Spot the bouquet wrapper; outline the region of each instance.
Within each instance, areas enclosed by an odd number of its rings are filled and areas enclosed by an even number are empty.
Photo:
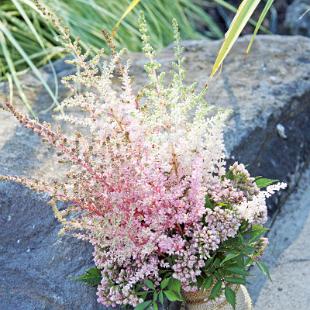
[[[210,290],[200,290],[195,292],[184,292],[182,293],[186,303],[184,308],[187,310],[231,310],[233,309],[231,305],[226,302],[225,296],[221,296],[215,300],[209,300]],[[232,287],[236,294],[236,310],[253,310],[252,302],[246,287],[242,285],[237,285],[239,286]]]

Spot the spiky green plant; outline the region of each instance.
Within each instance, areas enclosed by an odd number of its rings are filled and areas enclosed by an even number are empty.
[[[116,30],[115,41],[119,47],[126,47],[130,50],[138,51],[142,48],[137,27],[137,20],[140,9],[144,11],[150,30],[151,37],[150,41],[155,48],[161,48],[174,40],[170,25],[170,21],[175,18],[180,26],[181,38],[186,39],[196,39],[205,36],[216,39],[224,36],[221,29],[203,7],[206,5],[221,6],[230,11],[237,11],[234,7],[224,0],[174,0],[172,6],[170,0],[88,0],[40,0],[51,8],[63,21],[75,38],[80,37],[81,46],[95,53],[106,44],[101,30],[111,31]],[[53,67],[52,61],[65,55],[57,40],[57,30],[41,16],[32,0],[1,0],[0,5],[0,81],[10,79],[12,80],[21,98],[31,112],[31,105],[28,101],[18,75],[30,69],[45,88],[53,100],[52,108],[57,103],[57,91],[58,87],[56,74]],[[38,68],[49,63],[54,74],[54,84],[50,87],[42,76]],[[198,33],[195,28],[198,22],[204,28],[203,33]],[[215,68],[219,66],[224,59],[219,58],[215,64]],[[226,43],[233,42],[235,38],[226,38]],[[261,0],[244,0],[244,2],[256,2]],[[249,20],[254,26],[255,21]],[[261,26],[260,20],[257,27]]]
[[[225,38],[219,51],[218,55],[212,68],[211,77],[217,72],[220,67],[244,28],[248,22],[253,24],[253,20],[251,20],[251,16],[258,6],[264,0],[242,0],[242,1],[230,25],[228,30],[225,35]],[[273,0],[267,0],[264,8],[257,23],[254,22],[255,28],[253,36],[250,42],[247,51],[248,53],[252,45],[255,37],[258,31],[261,27],[262,23],[268,12],[273,3]],[[125,17],[141,2],[144,2],[141,0],[131,0],[130,4],[121,18],[116,25],[117,27]],[[223,0],[212,0],[227,9],[234,11],[234,7],[230,5],[230,4]]]
[[[40,81],[53,99],[53,107],[57,102],[57,83],[56,74],[54,74],[55,82],[52,86],[47,85],[38,68],[50,62],[53,71],[52,60],[62,57],[65,53],[57,41],[57,31],[38,11],[33,0],[1,0],[0,5],[0,81],[10,78],[13,82],[21,98],[31,112],[31,105],[28,101],[19,78],[20,73],[30,69]],[[40,1],[49,6],[63,21],[64,25],[68,27],[74,37],[80,37],[81,46],[95,52],[106,45],[101,30],[111,31],[129,4],[131,0],[120,0],[116,1],[104,0],[46,0]],[[211,17],[197,4],[192,0],[175,0],[173,5],[168,0],[148,0],[140,3],[140,9],[144,11],[151,30],[151,42],[157,48],[165,46],[173,40],[173,35],[170,25],[172,18],[176,18],[180,26],[181,33],[183,38],[196,39],[205,35],[212,38],[220,38],[223,34],[220,29]],[[141,47],[137,22],[139,10],[134,10],[123,22],[115,39],[117,45],[133,51],[139,51]],[[195,29],[194,25],[198,20],[206,29],[205,34],[199,34]]]
[[[19,74],[30,68],[34,74],[40,81],[54,101],[53,105],[57,103],[57,81],[55,72],[51,61],[58,57],[62,56],[63,48],[58,46],[54,29],[41,17],[32,1],[26,0],[3,0],[0,5],[0,81],[6,79],[11,79],[14,83],[22,100],[26,105],[28,109],[32,112],[31,106],[25,94],[19,78]],[[54,74],[54,87],[52,88],[47,84],[37,67],[50,63],[52,71]]]

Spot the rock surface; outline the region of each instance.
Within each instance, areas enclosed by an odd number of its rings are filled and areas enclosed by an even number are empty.
[[[224,65],[222,73],[208,83],[209,89],[207,97],[210,104],[233,109],[225,135],[228,153],[236,159],[248,164],[252,174],[281,179],[290,183],[290,191],[295,188],[302,173],[309,163],[310,157],[310,40],[304,37],[263,36],[256,39],[251,54],[245,57],[244,53],[249,37],[243,38],[236,46]],[[44,195],[38,195],[18,185],[1,183],[0,188],[0,301],[0,309],[104,309],[96,303],[95,291],[71,279],[83,272],[91,263],[91,249],[87,245],[69,238],[58,240],[57,233],[59,227],[46,203],[47,199]],[[43,147],[39,139],[30,132],[20,127],[7,113],[0,114],[0,174],[21,175],[52,178],[61,177],[62,171],[53,165],[55,158],[47,147]],[[185,42],[185,63],[189,73],[188,81],[198,81],[201,88],[205,83],[221,42],[200,41],[198,42]],[[47,95],[31,75],[26,75],[23,81],[24,85],[32,85],[33,110],[40,111],[47,108],[51,102]],[[132,72],[138,85],[143,84],[144,76],[142,70],[145,60],[138,53],[130,56],[133,61]],[[172,48],[168,48],[158,55],[164,69],[169,68],[169,63],[173,59]],[[72,69],[61,61],[54,65],[59,76],[67,75]],[[273,215],[277,212],[289,194],[289,190],[274,202]],[[47,81],[52,81],[52,76],[48,67],[43,70]],[[1,85],[0,90],[0,101],[4,96],[6,85]],[[40,119],[52,120],[49,114],[41,114]],[[60,88],[61,97],[65,91]]]
[[[294,0],[288,7],[286,13],[284,24],[285,27],[290,34],[297,35],[301,35],[310,37],[310,4],[309,0]]]
[[[279,310],[286,309],[291,310],[295,309],[302,310],[308,310],[310,303],[310,296],[308,290],[310,283],[310,241],[309,237],[310,233],[310,186],[310,170],[306,170],[300,181],[300,186],[297,191],[293,193],[283,207],[271,231],[268,236],[270,243],[263,258],[266,263],[269,267],[272,281],[269,281],[255,269],[254,277],[249,286],[250,292],[255,302],[255,310]]]
[[[60,227],[54,218],[52,211],[46,203],[47,199],[44,195],[38,195],[19,185],[1,183],[0,188],[0,204],[1,208],[0,225],[0,234],[1,238],[0,245],[0,309],[7,310],[60,309],[103,309],[96,303],[95,289],[84,286],[73,279],[80,273],[86,268],[91,266],[91,249],[89,245],[72,238],[65,238],[59,239],[57,235]]]

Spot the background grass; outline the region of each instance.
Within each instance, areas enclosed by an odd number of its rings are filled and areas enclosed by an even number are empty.
[[[32,0],[0,0],[0,81],[11,79],[15,85],[21,98],[30,110],[32,105],[28,102],[18,76],[25,71],[30,69],[41,82],[53,100],[53,105],[57,104],[57,83],[56,74],[54,74],[55,84],[52,90],[45,82],[38,68],[49,63],[53,71],[52,61],[64,56],[64,50],[57,40],[57,31],[40,13]],[[132,51],[141,51],[141,42],[137,22],[140,10],[144,11],[151,35],[151,42],[156,49],[167,45],[174,40],[171,21],[175,17],[179,25],[182,39],[198,39],[204,37],[215,39],[223,37],[223,29],[214,18],[214,14],[208,14],[209,9],[220,6],[226,10],[235,11],[234,7],[224,0],[143,0],[137,6],[122,22],[115,38],[117,47],[126,47]],[[79,37],[81,44],[85,49],[90,49],[93,53],[106,45],[102,33],[103,28],[110,33],[132,0],[44,0],[43,2],[63,20],[64,25],[68,26],[73,37]]]
[[[38,68],[48,63],[52,65],[51,61],[64,56],[64,51],[57,41],[57,31],[40,13],[32,0],[0,0],[0,81],[9,79],[13,81],[21,98],[31,112],[31,105],[28,101],[18,76],[25,71],[31,69],[53,99],[53,107],[57,102],[57,83],[55,74],[55,85],[52,90],[45,82]],[[116,45],[126,47],[132,51],[138,51],[142,48],[137,23],[138,15],[140,10],[144,11],[150,29],[151,41],[155,48],[160,48],[170,43],[173,39],[171,21],[174,16],[179,23],[182,38],[189,39],[196,39],[206,36],[213,38],[220,38],[223,34],[220,28],[210,15],[206,13],[201,4],[207,1],[193,0],[149,0],[141,2],[135,10],[128,15],[119,28],[116,38]],[[130,0],[47,0],[42,1],[63,20],[64,25],[68,26],[73,37],[80,37],[80,41],[83,47],[89,49],[94,53],[100,48],[104,47],[105,43],[102,33],[102,29],[110,32],[130,3]],[[194,26],[199,23],[205,31],[199,33]]]
[[[30,61],[37,67],[44,65],[50,60],[61,57],[63,51],[57,41],[57,32],[39,13],[31,0],[1,0],[0,5],[0,31],[1,37],[0,60],[0,71],[2,80],[7,73],[12,73],[10,62],[14,67],[17,73],[30,67]],[[116,38],[116,43],[122,47],[126,47],[132,51],[141,51],[141,42],[139,36],[137,21],[140,8],[144,11],[150,30],[152,43],[156,49],[168,45],[173,39],[171,21],[174,16],[179,23],[182,39],[197,39],[205,36],[216,39],[222,37],[223,33],[212,17],[205,12],[201,4],[207,1],[183,0],[173,0],[173,6],[171,0],[149,0],[142,1],[133,12],[129,15],[119,28]],[[101,30],[111,31],[130,2],[130,0],[50,0],[46,0],[45,3],[63,19],[65,25],[69,27],[73,37],[80,37],[82,45],[94,51],[106,45]],[[197,31],[195,27],[197,24],[201,25],[202,33]],[[9,53],[6,57],[4,49]]]

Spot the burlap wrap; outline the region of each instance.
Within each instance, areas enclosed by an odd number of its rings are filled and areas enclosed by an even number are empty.
[[[185,309],[190,310],[232,310],[232,306],[226,302],[225,296],[222,296],[217,299],[213,301],[209,300],[208,298],[210,294],[210,290],[202,290],[195,292],[183,292],[183,295],[186,302]],[[244,285],[240,285],[232,287],[236,293],[236,310],[253,310],[251,299]]]

